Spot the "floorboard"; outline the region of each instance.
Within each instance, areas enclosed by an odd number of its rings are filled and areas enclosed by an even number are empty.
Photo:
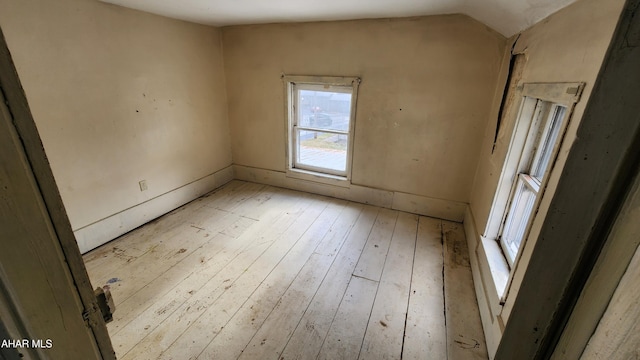
[[[364,360],[369,359],[400,359],[402,354],[403,341],[410,290],[418,223],[418,216],[407,213],[400,213],[397,220],[396,228],[393,235],[372,310],[359,358]]]
[[[443,271],[444,267],[442,233],[442,225],[440,220],[420,216],[418,227],[409,300],[408,312],[406,322],[403,347],[403,359],[424,359],[427,353],[431,359],[447,359],[446,336],[446,327],[444,305],[444,284]]]
[[[370,234],[380,209],[369,206],[365,207],[330,268],[298,323],[293,334],[288,340],[280,358],[289,359],[312,359],[316,358],[328,333],[334,317],[346,290],[366,241]]]
[[[473,287],[462,225],[407,213],[242,181],[233,181],[225,186],[161,217],[85,255],[84,258],[93,286],[110,286],[116,305],[113,322],[107,324],[118,359],[486,359],[487,355]]]
[[[264,322],[259,328],[251,340],[246,346],[239,358],[244,359],[271,358],[278,359],[316,293],[321,283],[324,279],[337,254],[338,250],[342,247],[348,234],[361,214],[363,206],[351,203],[344,208],[339,217],[329,229],[319,245],[308,258],[294,280],[281,297]]]
[[[469,316],[471,308],[477,309],[477,303],[470,270],[469,256],[463,228],[461,224],[443,221],[442,226],[444,245],[444,278],[447,345],[447,355],[449,359],[488,359],[483,331],[477,316]]]
[[[323,360],[346,359],[358,359],[362,344],[362,340],[365,335],[367,325],[371,313],[371,309],[377,292],[378,282],[370,279],[354,276],[352,276],[349,284],[338,309],[333,319],[331,326],[317,358]]]

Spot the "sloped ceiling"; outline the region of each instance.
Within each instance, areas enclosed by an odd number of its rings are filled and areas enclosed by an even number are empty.
[[[506,36],[510,36],[525,29],[576,0],[100,0],[110,3],[151,13],[198,23],[218,26],[282,22],[296,22],[398,17],[462,13],[472,17]]]

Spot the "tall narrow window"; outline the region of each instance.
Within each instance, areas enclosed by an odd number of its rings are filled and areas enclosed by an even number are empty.
[[[541,194],[541,186],[550,166],[551,161],[559,144],[559,139],[566,120],[567,107],[546,101],[536,100],[533,120],[531,124],[520,162],[520,171],[517,175],[511,197],[511,201],[500,236],[500,241],[508,263],[512,266],[520,249],[537,204],[537,200]]]
[[[287,106],[288,170],[296,173],[326,176],[341,179],[349,179],[353,141],[353,135],[356,97],[359,79],[342,77],[319,77],[285,76],[287,95]]]
[[[580,99],[585,84],[580,82],[569,83],[526,83],[515,86],[514,99],[503,113],[508,114],[504,119],[502,132],[511,134],[507,145],[501,135],[496,145],[494,156],[505,156],[490,211],[482,236],[482,251],[477,252],[486,255],[486,260],[480,261],[482,272],[488,274],[492,277],[500,304],[504,304],[510,293],[510,286],[517,268],[524,269],[528,266],[529,252],[524,250],[535,245],[536,237],[530,234],[534,224],[544,220],[545,211],[539,212],[539,207],[544,196],[552,196],[554,193],[545,192],[552,172],[562,170],[554,168],[563,137],[575,105]],[[508,312],[501,315],[508,318]]]
[[[520,101],[511,103],[518,106],[519,111],[507,111],[515,116],[511,120],[507,119],[505,125],[512,129],[511,137],[486,226],[483,235],[484,239],[494,239],[502,250],[505,266],[513,270],[519,262],[532,225],[535,221],[539,205],[542,198],[568,123],[574,106],[579,100],[585,83],[574,82],[572,83],[527,83],[516,86],[516,96]],[[508,287],[513,275],[512,270],[506,282],[501,284],[499,292],[503,302],[508,293]],[[494,257],[494,261],[501,261]]]

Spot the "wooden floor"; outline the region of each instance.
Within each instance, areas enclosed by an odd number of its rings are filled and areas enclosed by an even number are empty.
[[[486,359],[487,355],[473,288],[465,239],[462,225],[387,209],[252,183],[233,181],[225,186],[85,255],[84,259],[94,287],[109,284],[116,304],[114,319],[108,326],[118,359],[480,359]]]

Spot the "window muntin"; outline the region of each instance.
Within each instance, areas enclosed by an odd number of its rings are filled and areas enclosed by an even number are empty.
[[[353,133],[353,120],[355,112],[355,101],[359,79],[355,78],[329,77],[285,77],[287,87],[289,120],[287,133],[288,143],[288,170],[294,173],[299,172],[342,179],[349,179]]]

